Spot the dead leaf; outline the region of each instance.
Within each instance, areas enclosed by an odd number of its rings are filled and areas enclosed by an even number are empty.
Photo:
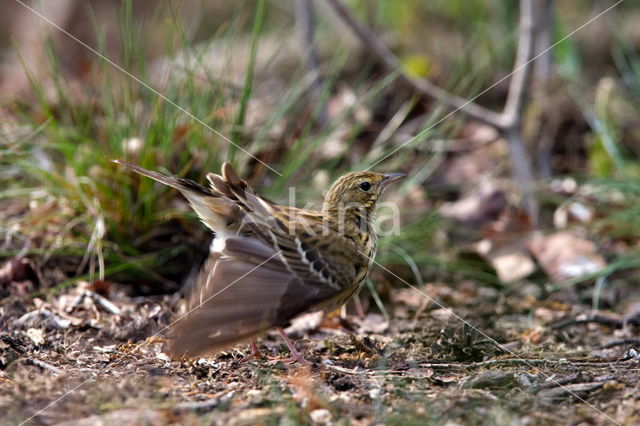
[[[301,315],[291,320],[291,325],[284,330],[289,335],[296,335],[301,336],[310,331],[316,330],[320,325],[323,322],[324,314],[322,311],[317,311]]]
[[[501,281],[507,283],[518,281],[526,277],[535,271],[536,267],[532,259],[520,244],[502,246],[486,255],[487,259],[496,271]]]
[[[569,231],[565,231],[545,236],[539,234],[534,237],[527,246],[533,254],[541,267],[553,282],[557,282],[591,273],[595,273],[607,265],[604,258],[597,253],[597,247],[593,242],[578,236]]]
[[[358,324],[358,332],[361,334],[368,334],[372,333],[377,334],[383,334],[387,330],[389,326],[389,322],[385,320],[383,316],[378,314],[369,314],[362,320],[357,318],[353,320]]]
[[[30,264],[28,259],[24,257],[24,254],[20,253],[9,260],[5,265],[0,268],[0,285],[4,285],[13,282],[18,282],[27,280],[32,273]]]
[[[501,138],[489,143],[485,142],[491,138],[490,135],[470,144],[474,145],[471,149],[454,153],[444,162],[440,168],[441,172],[433,178],[433,184],[444,184],[463,187],[468,187],[471,185],[476,185],[483,178],[494,174],[500,168],[500,164],[508,157],[508,147],[505,140]]]
[[[443,204],[439,210],[440,214],[444,217],[455,221],[465,226],[472,228],[481,228],[485,226],[489,223],[498,219],[500,215],[507,205],[506,195],[494,182],[486,181],[477,188],[475,188],[457,201]]]

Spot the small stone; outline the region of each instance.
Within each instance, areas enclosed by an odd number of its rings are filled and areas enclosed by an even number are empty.
[[[309,413],[310,417],[314,424],[328,424],[331,420],[331,413],[326,409],[315,409]]]
[[[33,343],[37,346],[41,346],[45,341],[44,333],[42,329],[30,328],[29,328],[26,333],[27,335]]]
[[[171,360],[167,355],[161,352],[160,352],[156,354],[156,358],[157,358],[165,362],[170,362]]]

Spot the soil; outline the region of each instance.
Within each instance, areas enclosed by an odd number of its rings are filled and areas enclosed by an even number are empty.
[[[240,363],[248,348],[243,346],[204,358],[171,360],[163,351],[166,340],[163,336],[183,302],[176,296],[129,297],[114,283],[83,283],[48,298],[47,302],[15,296],[4,299],[0,313],[0,423],[7,424],[187,424],[495,424],[632,424],[640,422],[640,331],[638,318],[618,318],[602,310],[599,317],[590,316],[588,307],[525,295],[527,288],[506,297],[502,291],[466,282],[454,286],[434,282],[419,289],[395,288],[388,322],[363,295],[366,316],[309,314],[294,322],[288,332],[311,365],[287,364],[280,361],[288,356],[286,346],[275,332],[260,339],[260,349],[266,357]]]

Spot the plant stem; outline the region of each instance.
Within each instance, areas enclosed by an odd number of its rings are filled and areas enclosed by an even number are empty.
[[[235,143],[230,147],[229,156],[229,161],[233,164],[237,150],[237,146],[240,142],[240,128],[244,125],[247,109],[253,86],[253,80],[255,61],[257,53],[258,41],[262,31],[264,20],[266,5],[266,0],[259,0],[257,6],[252,32],[249,59],[240,101],[240,107],[233,128],[231,135],[231,140]]]

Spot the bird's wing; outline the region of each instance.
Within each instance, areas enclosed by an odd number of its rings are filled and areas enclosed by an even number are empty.
[[[367,264],[368,259],[359,253],[355,244],[326,225],[322,214],[292,207],[280,206],[256,194],[247,182],[239,178],[229,163],[224,163],[222,169],[222,176],[210,173],[206,176],[214,189],[228,198],[234,200],[243,212],[244,229],[250,230],[244,235],[255,236],[276,249],[282,251],[282,257],[289,270],[306,283],[332,287],[339,291],[353,282],[359,266]]]
[[[368,259],[359,252],[355,242],[338,233],[325,223],[325,217],[320,212],[311,212],[291,207],[277,206],[249,193],[247,199],[253,210],[246,213],[253,233],[282,253],[282,259],[289,270],[302,281],[311,285],[330,287],[339,292],[354,283],[357,271],[366,264]]]
[[[288,269],[277,250],[253,238],[227,238],[223,249],[211,257],[205,265],[192,292],[188,313],[172,325],[172,338],[169,351],[173,356],[187,355],[196,356],[224,349],[257,336],[275,326],[283,326],[292,318],[319,303],[335,296],[337,292],[329,286],[320,286],[302,281]]]
[[[355,242],[341,235],[323,223],[300,216],[292,216],[290,212],[286,215],[277,215],[277,221],[284,222],[285,226],[272,228],[271,236],[273,242],[278,249],[282,251],[282,255],[289,269],[293,271],[300,279],[323,286],[328,286],[340,291],[353,284],[357,271],[361,266],[366,265],[366,260],[357,249]]]
[[[222,164],[222,175],[214,173],[208,173],[207,178],[212,188],[215,192],[219,193],[227,198],[237,201],[243,199],[243,195],[245,191],[253,191],[252,187],[246,181],[239,178],[230,163],[226,162]]]

